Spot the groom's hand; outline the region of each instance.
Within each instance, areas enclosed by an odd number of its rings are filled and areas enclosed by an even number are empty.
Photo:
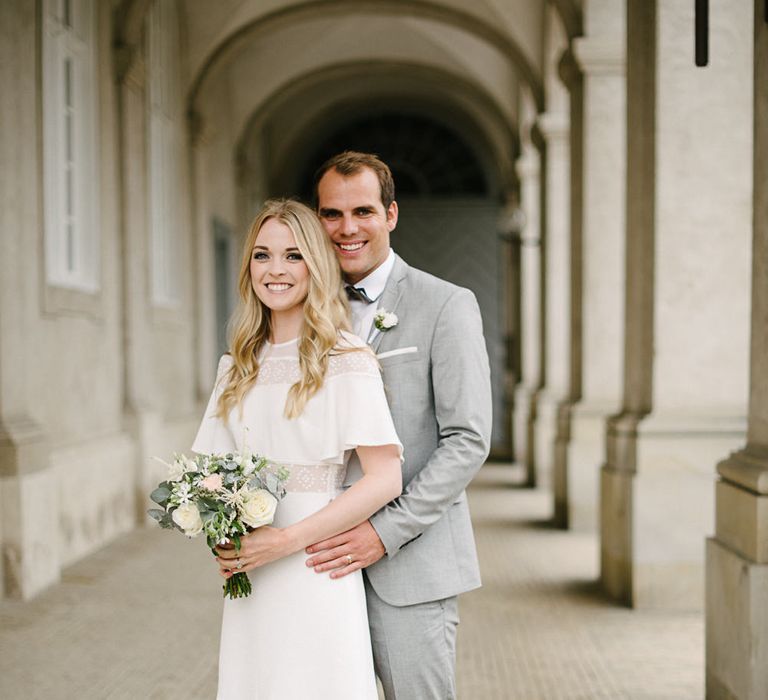
[[[345,532],[314,544],[306,548],[306,552],[313,555],[306,562],[306,566],[314,568],[315,572],[320,573],[331,571],[330,578],[340,578],[359,569],[370,566],[385,555],[385,549],[376,531],[368,520]]]

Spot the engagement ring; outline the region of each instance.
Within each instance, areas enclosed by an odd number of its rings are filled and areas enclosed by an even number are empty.
[[[353,560],[352,556],[348,554],[346,557],[348,565],[350,565],[353,561]]]
[[[237,558],[236,563],[236,567],[239,571],[240,568],[241,570],[243,565],[240,559],[241,558]]]

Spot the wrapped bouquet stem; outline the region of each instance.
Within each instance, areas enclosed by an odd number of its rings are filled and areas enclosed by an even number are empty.
[[[242,536],[255,529],[273,522],[277,504],[285,494],[284,485],[289,473],[283,467],[272,471],[266,458],[246,451],[221,454],[196,455],[193,459],[183,455],[175,455],[171,464],[160,460],[168,469],[168,476],[149,496],[160,508],[149,509],[148,514],[164,528],[176,529],[191,538],[204,533],[214,556],[216,546],[232,543],[236,551],[240,550]],[[251,584],[246,572],[237,572],[224,583],[224,595],[232,598],[245,597],[251,593]]]

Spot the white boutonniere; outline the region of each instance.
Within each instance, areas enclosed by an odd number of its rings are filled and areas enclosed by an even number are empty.
[[[384,332],[389,330],[397,325],[399,321],[398,317],[394,313],[383,310],[379,310],[374,317],[374,326],[380,331]]]

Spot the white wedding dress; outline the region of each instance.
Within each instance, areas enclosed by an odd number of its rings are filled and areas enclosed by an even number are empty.
[[[307,554],[301,552],[249,572],[253,589],[250,597],[225,601],[220,644],[218,700],[373,700],[377,698],[363,582],[360,571],[337,580],[306,567]],[[283,527],[313,514],[340,493],[349,455],[357,445],[400,444],[391,419],[377,362],[370,352],[356,351],[332,355],[324,385],[307,403],[300,417],[288,421],[283,414],[288,388],[300,378],[296,341],[264,347],[258,380],[244,398],[242,415],[234,408],[226,423],[214,416],[222,375],[233,362],[228,354],[221,358],[216,385],[192,449],[200,453],[219,453],[247,448],[275,463],[283,464],[290,470],[286,496],[278,505],[274,526]],[[363,347],[361,339],[344,333],[346,342]]]

